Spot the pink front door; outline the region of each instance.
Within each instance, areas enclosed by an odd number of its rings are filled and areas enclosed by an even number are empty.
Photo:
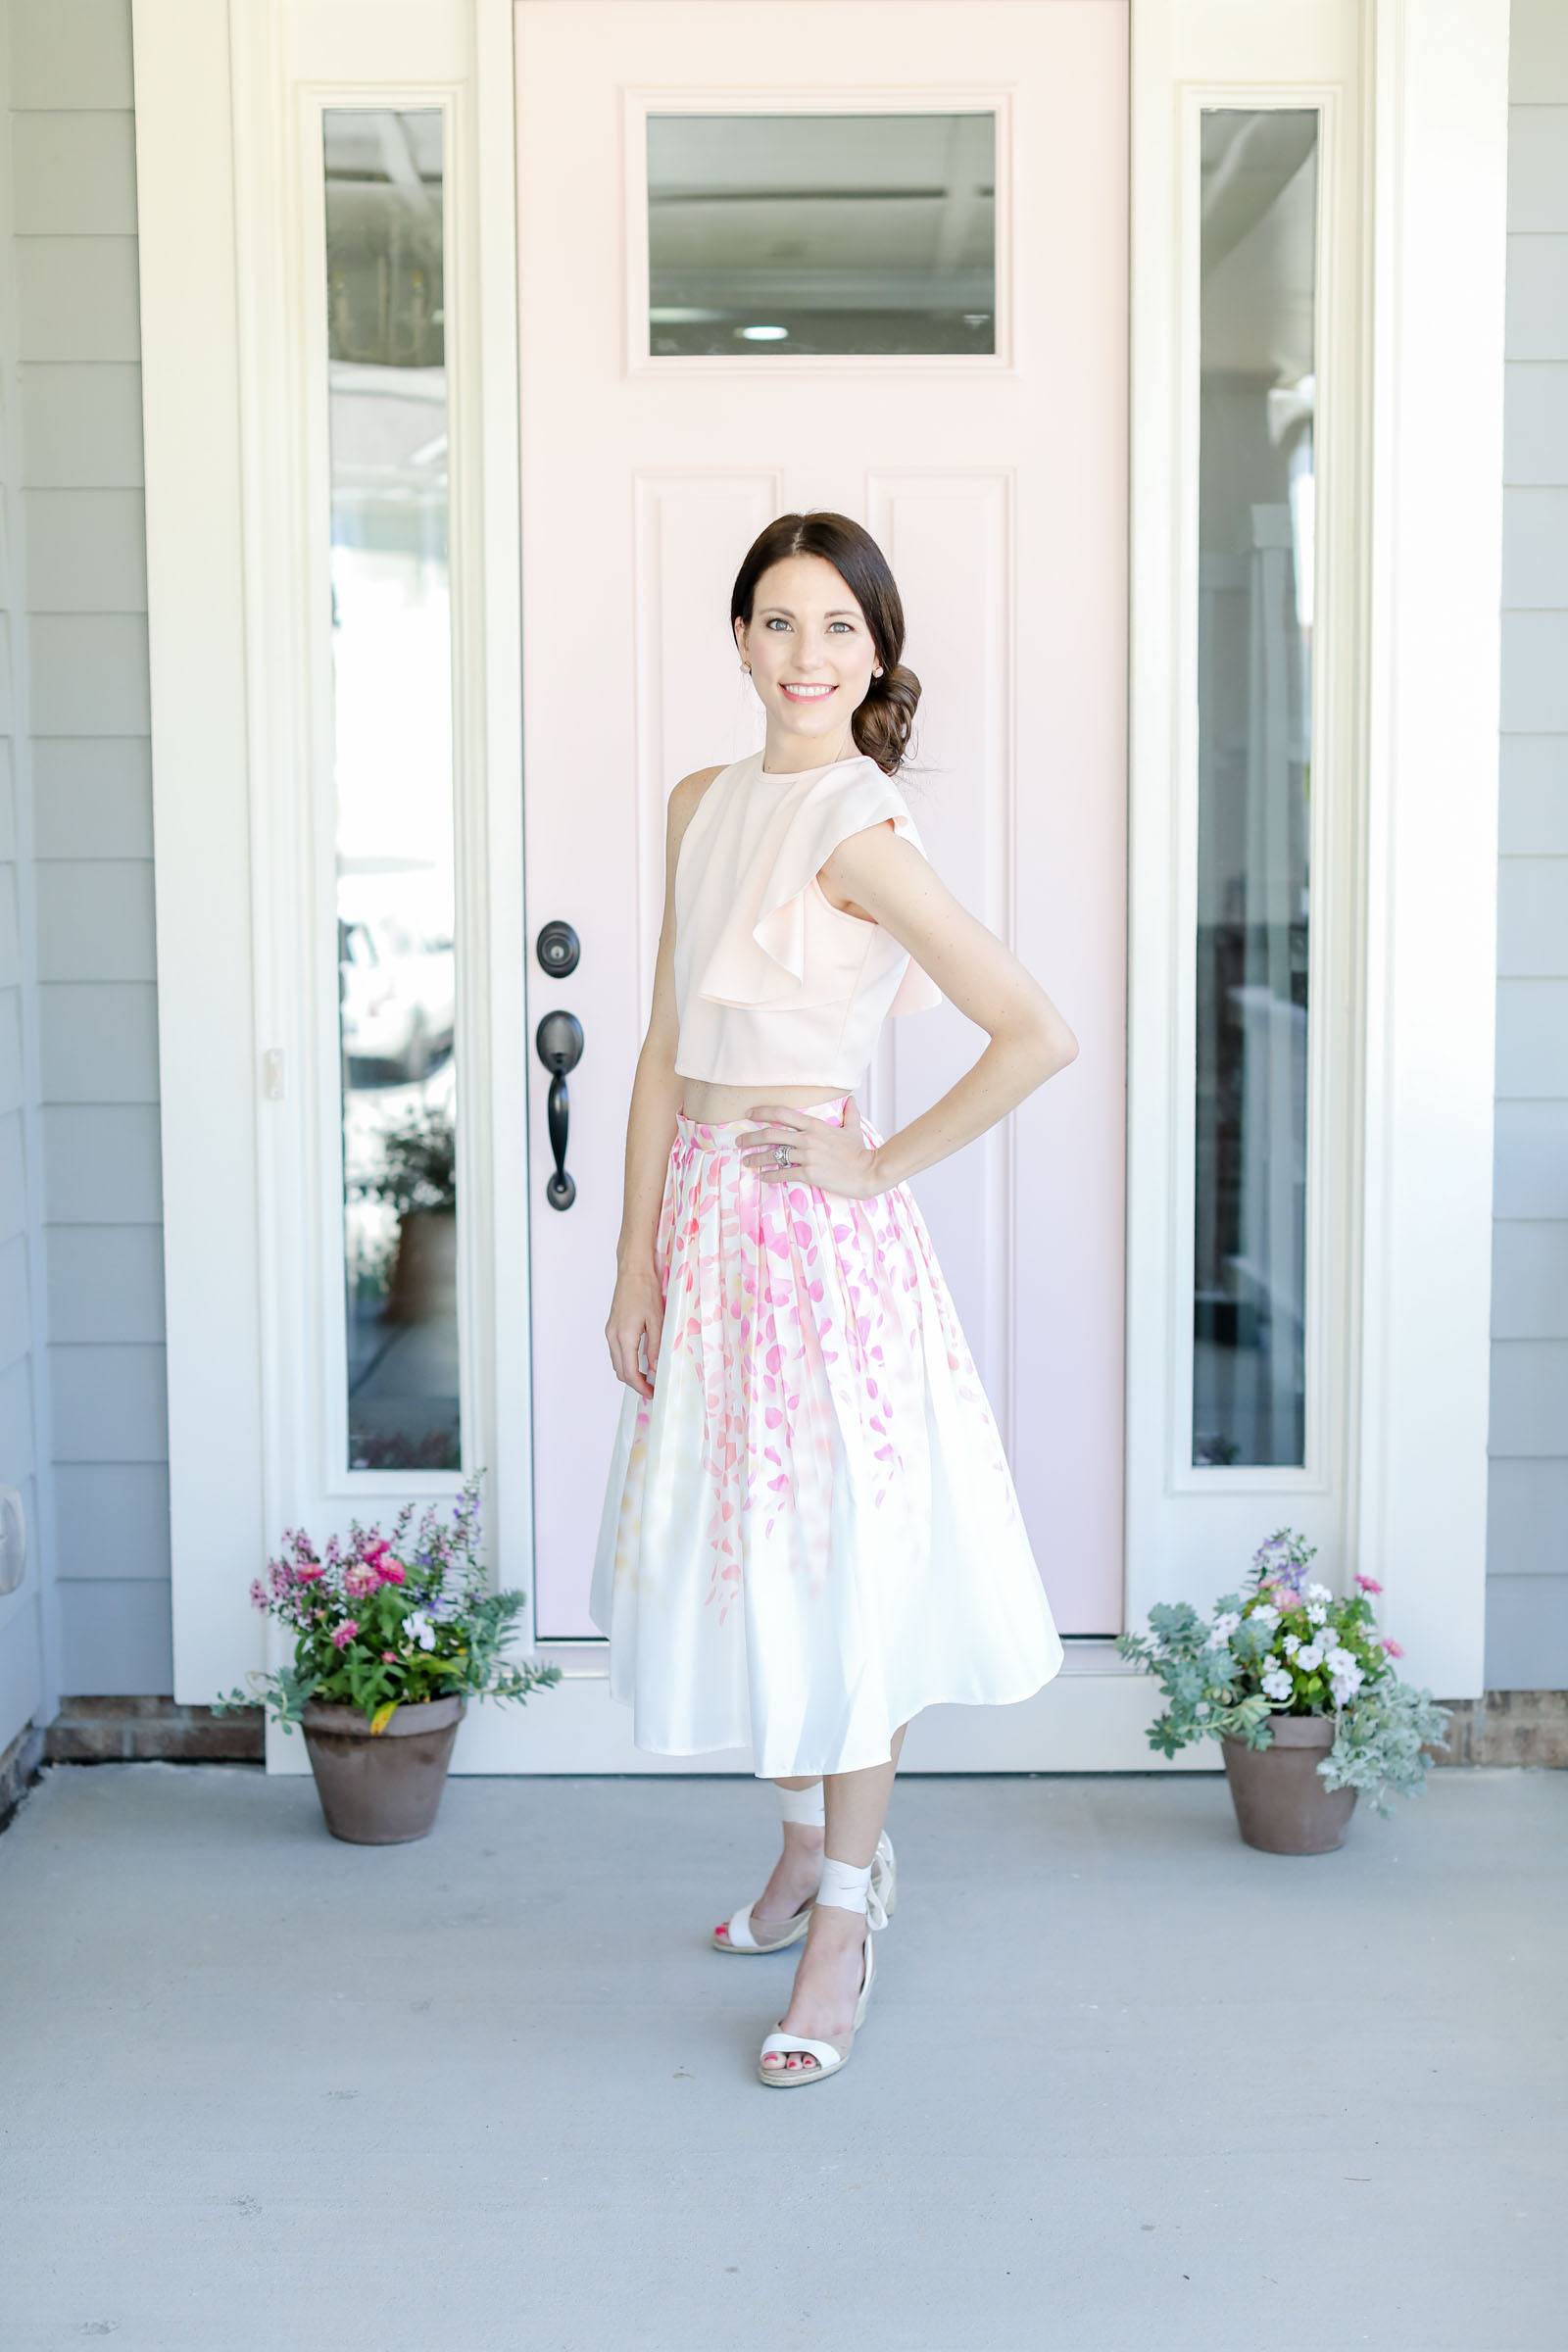
[[[898,571],[925,700],[907,797],[932,858],[955,889],[1039,973],[1081,1036],[1079,1063],[995,1133],[915,1184],[996,1409],[1054,1608],[1063,1633],[1113,1633],[1121,1622],[1125,841],[1126,0],[807,0],[785,12],[753,0],[519,0],[518,44],[525,772],[530,1033],[555,1009],[581,1023],[582,1057],[568,1076],[570,1207],[551,1206],[546,1070],[535,1058],[530,1179],[538,1634],[588,1637],[588,1581],[618,1396],[601,1336],[612,1279],[625,1111],[646,1011],[661,907],[663,799],[681,774],[754,747],[758,716],[727,633],[728,583],[749,540],[777,511],[831,506],[866,521]],[[863,1103],[883,1128],[908,1119],[949,1086],[983,1041],[954,1009],[892,1023]],[[535,943],[551,921],[578,934],[581,958],[568,976],[543,967]]]

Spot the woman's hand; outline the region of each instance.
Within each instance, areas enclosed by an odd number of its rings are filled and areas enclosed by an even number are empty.
[[[620,1269],[605,1333],[616,1378],[646,1399],[652,1398],[663,1314],[663,1302],[659,1279],[651,1266]]]
[[[889,1188],[878,1172],[877,1152],[862,1141],[860,1113],[852,1098],[846,1101],[842,1127],[803,1111],[784,1107],[754,1106],[749,1116],[767,1124],[736,1138],[744,1165],[766,1184],[806,1184],[845,1198],[869,1198]],[[787,1152],[787,1164],[779,1164],[778,1150]]]

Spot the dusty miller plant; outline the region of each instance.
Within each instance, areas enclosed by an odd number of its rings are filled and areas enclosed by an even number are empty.
[[[1233,1738],[1255,1749],[1271,1744],[1273,1715],[1333,1715],[1334,1744],[1316,1768],[1329,1789],[1355,1788],[1386,1816],[1391,1794],[1415,1795],[1423,1789],[1432,1747],[1446,1745],[1446,1712],[1434,1703],[1431,1692],[1400,1682],[1396,1666],[1401,1646],[1378,1631],[1373,1600],[1382,1587],[1371,1577],[1357,1576],[1352,1595],[1336,1597],[1326,1586],[1306,1580],[1314,1548],[1289,1530],[1280,1530],[1258,1548],[1243,1592],[1223,1596],[1206,1619],[1189,1603],[1160,1604],[1150,1611],[1148,1634],[1122,1636],[1117,1648],[1156,1679],[1168,1704],[1148,1732],[1151,1747],[1169,1757],[1200,1738]]]

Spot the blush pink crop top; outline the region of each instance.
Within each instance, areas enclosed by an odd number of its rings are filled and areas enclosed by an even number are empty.
[[[935,1007],[943,999],[935,985],[884,927],[835,908],[820,888],[819,871],[841,841],[887,819],[924,855],[903,795],[871,760],[861,757],[795,776],[764,773],[760,752],[726,768],[709,785],[683,838],[675,874],[675,992],[679,1030],[674,1070],[684,1077],[720,1084],[822,1085],[832,1089],[854,1088],[867,1067],[884,1016]]]

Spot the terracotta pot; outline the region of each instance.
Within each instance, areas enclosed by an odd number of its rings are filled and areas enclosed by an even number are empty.
[[[302,1727],[327,1828],[334,1837],[349,1842],[376,1844],[412,1841],[425,1837],[435,1821],[466,1701],[458,1695],[398,1707],[380,1734],[372,1735],[367,1717],[356,1707],[311,1700],[304,1707]]]
[[[415,1209],[406,1210],[400,1221],[398,1244],[383,1312],[385,1321],[415,1324],[456,1316],[457,1218],[453,1209]]]
[[[1335,1850],[1343,1844],[1357,1796],[1353,1788],[1330,1792],[1315,1768],[1333,1745],[1336,1728],[1331,1717],[1273,1715],[1271,1746],[1255,1750],[1229,1737],[1222,1740],[1224,1760],[1240,1833],[1246,1842],[1263,1851],[1302,1856]]]

